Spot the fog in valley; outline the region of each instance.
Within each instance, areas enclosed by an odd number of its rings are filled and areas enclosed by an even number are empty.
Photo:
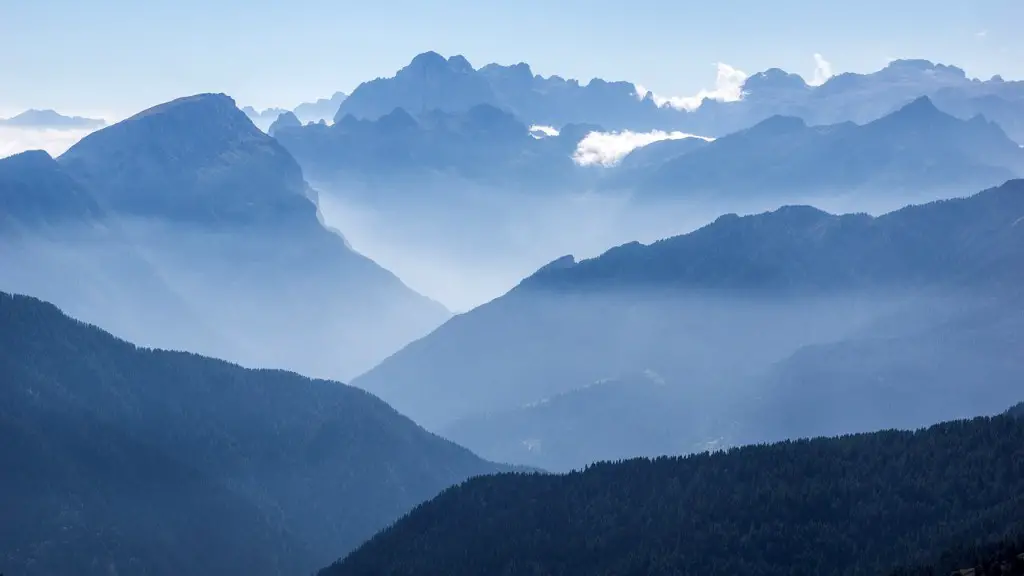
[[[353,248],[394,272],[409,286],[456,312],[464,312],[502,295],[539,268],[562,255],[573,255],[578,259],[593,258],[616,246],[632,242],[649,243],[695,230],[725,214],[754,215],[786,204],[814,206],[835,214],[860,213],[879,215],[922,200],[920,194],[888,191],[876,194],[831,194],[753,199],[666,199],[640,204],[632,202],[629,190],[567,190],[541,196],[519,187],[499,188],[451,178],[438,178],[405,185],[369,185],[358,182],[313,182],[325,222],[343,233]],[[931,191],[924,201],[965,195],[960,187],[944,191]]]
[[[232,9],[209,5],[134,8],[127,23],[120,5],[58,19],[32,2],[13,5],[0,16],[0,41],[36,49],[0,51],[0,280],[0,575],[269,576],[677,574],[775,576],[1024,576],[1024,459],[1024,82],[1003,22],[1020,22],[1024,9],[865,6],[808,21],[805,6],[752,11],[714,5],[585,11],[526,4],[448,9],[407,4]],[[877,30],[878,56],[834,27]],[[901,46],[942,60],[881,57]],[[593,40],[638,29],[625,44]],[[827,31],[805,42],[792,38],[811,28]]]

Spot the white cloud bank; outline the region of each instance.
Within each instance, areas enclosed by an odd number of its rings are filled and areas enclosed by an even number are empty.
[[[715,88],[710,90],[702,89],[696,95],[683,97],[673,96],[666,97],[654,93],[639,84],[634,84],[637,97],[642,100],[649,94],[657,106],[662,107],[667,106],[681,110],[691,111],[699,108],[705,99],[729,102],[741,100],[743,84],[748,77],[747,73],[727,64],[720,62],[716,64],[717,70]]]
[[[540,125],[533,125],[529,127],[530,134],[535,138],[538,139],[546,137],[557,137],[561,132],[552,126]]]
[[[667,132],[658,130],[640,133],[626,130],[619,132],[591,132],[580,141],[573,156],[574,161],[579,165],[584,166],[596,165],[608,167],[616,164],[635,149],[663,140],[674,140],[688,138],[697,138],[709,141],[714,139],[677,131]]]
[[[679,110],[692,111],[700,107],[705,99],[727,102],[740,101],[743,97],[743,86],[749,75],[744,71],[725,63],[720,62],[716,64],[717,69],[715,85],[714,89],[702,89],[694,96],[665,96],[654,93],[640,84],[634,84],[636,97],[641,100],[649,95],[658,107],[671,107]],[[815,62],[815,67],[809,86],[819,86],[823,84],[834,75],[833,65],[819,53],[814,53],[813,57]]]
[[[819,86],[823,84],[834,75],[833,69],[831,63],[824,59],[822,55],[816,52],[813,56],[815,61],[815,68],[812,79],[808,84],[812,86]]]
[[[71,129],[67,130],[23,128],[0,126],[0,159],[29,150],[43,150],[55,157],[61,154],[91,132],[91,129]]]

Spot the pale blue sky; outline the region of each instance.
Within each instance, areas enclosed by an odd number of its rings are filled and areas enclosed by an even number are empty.
[[[715,62],[724,62],[751,73],[776,65],[809,77],[814,68],[813,53],[821,53],[837,71],[871,71],[884,65],[889,57],[920,57],[958,65],[980,78],[1000,73],[1009,78],[1024,78],[1024,36],[1018,32],[1024,15],[1023,0],[731,0],[710,1],[654,0],[628,2],[608,0],[382,0],[356,3],[339,0],[269,1],[179,0],[0,0],[0,115],[30,107],[50,107],[69,112],[124,115],[180,95],[208,91],[228,92],[242,105],[292,105],[340,90],[350,91],[362,80],[391,75],[419,52],[432,49],[447,55],[462,53],[474,64],[529,62],[536,72],[590,80],[594,76],[635,81],[663,95],[687,95],[714,84]]]

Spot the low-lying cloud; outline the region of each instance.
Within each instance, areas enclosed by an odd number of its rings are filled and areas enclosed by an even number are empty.
[[[613,166],[635,149],[663,140],[674,140],[688,138],[699,138],[709,141],[713,139],[677,131],[669,132],[657,130],[649,132],[634,132],[626,130],[619,132],[591,132],[580,141],[573,156],[574,161],[579,165],[584,166],[596,165],[605,166]]]
[[[819,86],[823,84],[834,75],[833,69],[831,63],[824,59],[822,55],[816,52],[813,56],[815,61],[815,68],[812,79],[809,85],[814,86]]]
[[[650,96],[658,107],[670,107],[681,110],[692,111],[700,107],[705,99],[732,102],[741,100],[743,85],[749,75],[745,72],[725,63],[720,62],[716,64],[717,70],[715,85],[714,89],[702,89],[694,96],[664,96],[656,94],[639,84],[635,84],[636,96],[641,99]]]
[[[529,127],[530,134],[534,137],[538,139],[546,137],[556,137],[560,134],[559,130],[551,126],[541,125],[533,125]]]
[[[90,129],[50,129],[28,128],[0,126],[0,159],[29,150],[44,150],[52,156],[58,156],[94,130]]]

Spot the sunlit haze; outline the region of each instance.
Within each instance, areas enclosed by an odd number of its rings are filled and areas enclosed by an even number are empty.
[[[0,576],[1024,576],[1024,0],[935,0],[522,1],[0,0]]]

